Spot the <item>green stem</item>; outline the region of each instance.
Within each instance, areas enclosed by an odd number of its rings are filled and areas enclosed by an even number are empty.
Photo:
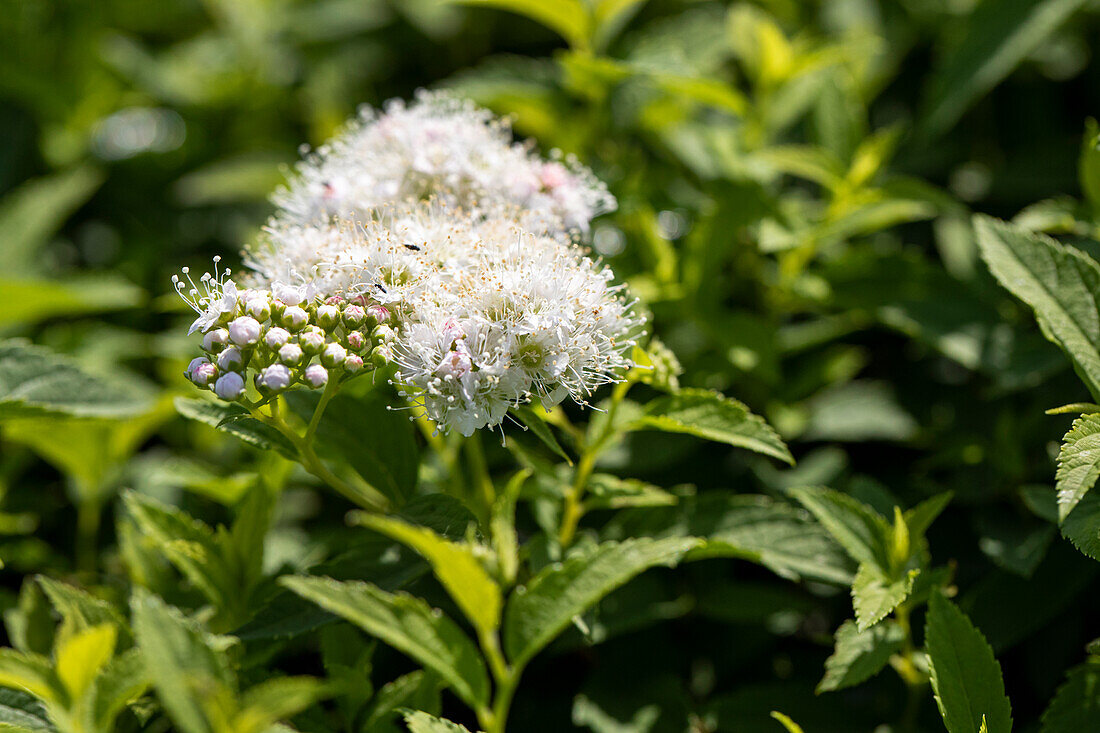
[[[313,439],[320,422],[320,420],[328,403],[335,395],[339,390],[339,379],[331,379],[326,385],[309,423],[302,439],[308,444],[312,444]]]
[[[907,687],[907,698],[898,729],[905,733],[913,733],[917,728],[917,721],[924,688],[927,682],[927,677],[917,666],[915,662],[916,651],[912,638],[910,616],[910,610],[907,604],[903,603],[894,611],[894,617],[904,633],[903,645],[897,661],[892,665]]]
[[[85,498],[77,505],[77,524],[75,554],[76,567],[79,572],[91,575],[95,573],[96,566],[98,530],[101,518],[103,502],[97,498],[89,499]]]
[[[488,468],[479,433],[475,433],[464,441],[468,461],[473,474],[473,487],[484,509],[484,520],[487,525],[495,500],[495,489]]]
[[[494,699],[491,710],[481,709],[477,711],[480,726],[487,733],[505,733],[508,714],[523,671],[523,665],[509,666],[501,651],[497,635],[490,632],[479,632],[479,641],[495,681]]]

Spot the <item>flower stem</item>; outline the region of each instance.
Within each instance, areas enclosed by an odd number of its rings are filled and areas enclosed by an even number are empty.
[[[488,470],[487,462],[485,456],[479,433],[475,433],[464,441],[465,452],[473,475],[473,488],[484,509],[484,518],[486,525],[495,500],[495,488]]]
[[[510,666],[506,661],[500,648],[498,637],[494,632],[479,632],[478,639],[487,660],[495,682],[494,698],[491,710],[483,708],[477,711],[480,726],[487,733],[505,733],[508,714],[523,671],[522,665]]]

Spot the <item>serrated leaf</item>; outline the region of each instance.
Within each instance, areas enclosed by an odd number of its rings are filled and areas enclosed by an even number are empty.
[[[557,0],[553,3],[542,0],[450,0],[474,7],[488,7],[505,10],[525,16],[557,33],[575,48],[587,48],[591,31],[591,19],[588,9],[581,0]]]
[[[954,495],[952,491],[946,491],[929,498],[903,513],[911,537],[916,541],[924,536],[930,526],[951,501]]]
[[[912,590],[914,581],[920,572],[913,569],[900,578],[893,579],[886,576],[874,565],[865,563],[860,565],[852,585],[851,592],[858,631],[866,631],[888,615],[901,603],[906,599]]]
[[[272,427],[250,417],[245,409],[239,405],[206,399],[194,399],[178,397],[174,403],[177,410],[182,416],[205,424],[232,435],[245,442],[262,449],[274,449],[292,460],[296,459],[297,451],[287,438]]]
[[[905,638],[905,632],[896,622],[889,620],[861,632],[853,620],[846,620],[835,633],[835,650],[825,663],[826,673],[816,689],[817,693],[839,690],[858,685],[875,675],[885,666],[891,656],[902,648]]]
[[[17,340],[0,341],[0,418],[48,415],[65,415],[79,417],[121,418],[145,411],[149,406],[148,391],[139,386],[112,381],[87,373],[73,361],[41,347]]]
[[[1094,492],[1089,492],[1080,500],[1071,512],[1061,521],[1061,534],[1067,539],[1082,553],[1096,560],[1100,560],[1100,498]]]
[[[972,733],[980,728],[985,715],[989,733],[1009,733],[1012,727],[1011,706],[1006,696],[1000,667],[983,635],[958,608],[939,593],[933,593],[930,598],[925,631],[926,651],[929,657],[931,681],[936,701],[949,733]]]
[[[135,648],[114,658],[93,681],[91,691],[91,704],[87,712],[90,730],[105,731],[113,730],[115,719],[125,706],[143,695],[150,685],[144,659],[140,650]]]
[[[237,733],[264,733],[276,722],[296,714],[326,696],[328,690],[322,682],[314,678],[301,676],[276,678],[262,682],[248,689],[241,697],[240,703],[241,707],[234,719],[233,730]]]
[[[36,654],[22,653],[10,649],[0,648],[0,687],[14,688],[31,694],[49,705],[63,705],[67,700],[67,692],[48,659]]]
[[[869,507],[850,496],[830,489],[813,487],[792,488],[787,492],[808,509],[855,561],[878,567],[884,574],[890,571],[888,547],[892,532],[886,520]]]
[[[225,653],[213,645],[209,635],[194,622],[184,617],[180,611],[143,589],[137,587],[131,600],[134,634],[149,676],[162,704],[175,725],[185,733],[213,733],[205,711],[207,698],[231,693],[236,686]]]
[[[121,612],[108,602],[95,597],[76,587],[42,576],[36,576],[36,581],[65,622],[78,632],[92,627],[107,623],[115,625],[119,632],[118,638],[120,645],[129,643],[130,637],[127,624]]]
[[[281,584],[305,598],[357,625],[435,672],[452,687],[458,696],[473,707],[488,704],[489,679],[478,649],[454,622],[419,599],[408,595],[387,593],[370,584],[359,582],[341,582],[326,578],[293,576],[280,579]]]
[[[689,550],[702,544],[700,539],[673,537],[660,540],[643,538],[604,543],[571,557],[561,564],[547,567],[521,589],[517,589],[509,599],[505,613],[503,633],[505,650],[515,665],[523,665],[558,635],[570,622],[608,594],[648,568],[659,565],[672,566]]]
[[[40,701],[28,693],[14,689],[0,688],[0,730],[25,731],[31,731],[35,733],[53,733],[57,730],[48,719],[46,709]]]
[[[1084,664],[1071,670],[1065,681],[1059,688],[1049,706],[1042,716],[1042,733],[1081,733],[1085,731],[1100,730],[1100,660],[1092,659]]]
[[[1058,459],[1058,468],[1056,476],[1058,496],[1058,513],[1059,521],[1063,521],[1095,484],[1100,474],[1100,414],[1088,414],[1075,420],[1070,430],[1064,437]]]
[[[981,0],[966,21],[962,35],[931,78],[923,123],[924,132],[930,137],[935,137],[951,128],[973,102],[993,88],[1030,54],[1075,11],[1085,4],[1084,0]]]
[[[512,407],[511,412],[537,437],[554,453],[563,459],[568,465],[572,466],[573,462],[553,433],[545,420],[531,408],[522,405]]]
[[[676,504],[678,499],[675,495],[655,485],[635,479],[625,479],[609,474],[594,474],[589,478],[587,494],[584,503],[586,509],[617,509],[631,507],[656,506],[667,506]]]
[[[55,651],[56,673],[72,699],[79,699],[99,672],[113,656],[117,639],[117,627],[109,623],[90,627],[64,636],[59,642]]]
[[[1100,398],[1100,319],[1096,296],[1100,291],[1100,266],[1083,252],[1068,247],[1052,239],[988,217],[978,216],[975,221],[979,245],[983,258],[1000,284],[1032,308],[1045,336],[1062,348],[1094,398]]]
[[[654,429],[666,432],[683,433],[765,454],[793,465],[794,461],[787,447],[772,428],[761,418],[753,414],[741,403],[708,390],[685,389],[674,394],[658,398],[646,405],[644,414],[628,427],[634,430]]]
[[[503,601],[500,588],[488,573],[467,544],[448,541],[426,528],[414,526],[403,521],[357,511],[353,519],[355,523],[381,533],[413,549],[428,561],[434,573],[462,611],[478,631],[485,633],[495,632],[499,625]]]
[[[1094,212],[1100,213],[1100,126],[1094,118],[1088,118],[1086,122],[1078,163],[1078,178],[1086,200]]]
[[[471,733],[468,729],[461,725],[435,717],[423,712],[418,711],[404,714],[404,718],[410,733]]]

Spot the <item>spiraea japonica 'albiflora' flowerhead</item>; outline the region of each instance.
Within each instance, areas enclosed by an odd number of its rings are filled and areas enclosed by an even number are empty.
[[[615,205],[603,186],[577,164],[543,160],[512,140],[509,128],[482,110],[448,96],[424,93],[412,104],[391,103],[382,115],[369,114],[301,166],[295,180],[275,198],[281,207],[244,258],[250,269],[240,289],[225,270],[176,287],[199,314],[192,329],[204,331],[205,363],[187,371],[195,385],[209,389],[225,373],[247,372],[257,392],[265,398],[296,386],[318,389],[371,367],[393,366],[393,381],[402,395],[443,430],[456,429],[467,436],[480,427],[500,425],[510,407],[537,398],[547,408],[569,397],[585,405],[595,388],[622,377],[643,323],[606,267],[592,259],[566,232],[585,232],[592,217]],[[239,398],[234,377],[214,392],[226,399]]]

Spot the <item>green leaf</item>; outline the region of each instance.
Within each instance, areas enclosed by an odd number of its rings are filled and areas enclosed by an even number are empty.
[[[225,654],[214,646],[209,635],[175,608],[143,589],[137,587],[131,600],[134,633],[150,678],[157,691],[159,700],[177,727],[185,733],[214,733],[206,717],[205,706],[207,698],[232,692],[236,686]]]
[[[266,536],[273,520],[277,499],[262,481],[258,481],[248,492],[242,501],[236,518],[230,530],[227,541],[224,542],[226,553],[235,560],[238,580],[241,584],[241,592],[244,596],[258,583],[263,574],[264,546]]]
[[[856,617],[857,629],[862,632],[872,627],[884,618],[909,596],[919,570],[911,570],[902,577],[896,579],[885,576],[875,565],[864,563],[859,566],[851,590]]]
[[[143,290],[123,277],[98,275],[63,279],[16,278],[8,276],[0,277],[0,301],[6,304],[0,315],[0,327],[10,326],[14,324],[31,324],[61,316],[71,317],[132,307],[140,304],[144,296]]]
[[[34,733],[56,733],[54,726],[49,722],[45,707],[34,697],[20,690],[0,688],[0,731],[30,731]]]
[[[954,496],[953,492],[947,491],[933,496],[914,507],[904,513],[904,518],[914,543],[920,538],[923,538],[929,527],[948,505]]]
[[[772,428],[761,418],[751,413],[744,404],[707,390],[685,389],[677,393],[658,398],[647,405],[644,414],[629,427],[635,430],[652,429],[675,433],[683,433],[765,454],[794,465],[794,460],[787,447]]]
[[[972,733],[980,728],[985,715],[989,733],[1009,733],[1012,727],[1011,706],[1005,694],[1001,670],[992,650],[981,633],[955,605],[938,593],[933,593],[930,599],[925,631],[926,649],[929,656],[931,681],[937,704],[949,733]]]
[[[594,474],[590,477],[584,505],[586,509],[617,509],[629,507],[656,506],[666,506],[676,504],[678,500],[675,495],[655,485],[635,479],[625,479],[609,474]]]
[[[11,649],[0,648],[0,687],[9,687],[27,692],[49,705],[64,705],[67,701],[67,693],[64,686],[48,660],[40,655],[18,652]]]
[[[103,181],[103,174],[92,167],[79,167],[46,177],[30,180],[8,195],[0,203],[0,240],[3,244],[0,266],[5,273],[24,273],[38,270],[36,263],[40,262],[39,249],[61,226],[75,210],[87,201]]]
[[[125,384],[89,374],[72,361],[41,347],[17,340],[0,341],[0,418],[53,414],[87,417],[121,418],[145,411],[149,406],[147,390],[133,383]]]
[[[1065,682],[1060,686],[1049,706],[1042,716],[1042,733],[1082,733],[1083,731],[1100,730],[1100,660],[1093,659],[1070,671]]]
[[[1078,173],[1080,184],[1086,200],[1094,213],[1100,214],[1100,126],[1094,118],[1087,119],[1078,162]]]
[[[427,701],[431,698],[435,703],[434,709],[438,709],[438,677],[422,670],[417,670],[383,686],[373,697],[363,727],[365,731],[390,730],[381,726],[395,718],[401,708],[424,710],[429,707]]]
[[[426,713],[418,711],[406,713],[404,719],[411,733],[471,733],[468,729],[458,724],[432,716]]]
[[[974,219],[983,258],[1000,284],[1032,308],[1045,336],[1063,349],[1094,398],[1100,398],[1100,321],[1097,315],[1097,295],[1100,291],[1100,266],[1083,252],[1065,246],[1046,236],[1033,234],[1013,225],[983,216]]]
[[[570,622],[608,594],[648,568],[659,565],[672,566],[689,550],[701,543],[699,539],[674,537],[658,540],[643,538],[605,543],[585,550],[560,564],[547,567],[508,599],[503,630],[505,651],[516,666],[522,666],[558,635]]]
[[[1100,474],[1100,414],[1088,414],[1075,420],[1070,430],[1064,437],[1058,457],[1057,484],[1059,521],[1063,521],[1095,484]]]
[[[827,488],[805,487],[791,489],[787,492],[808,509],[855,561],[876,566],[884,573],[889,573],[890,567],[888,548],[892,532],[891,528],[884,518],[868,506],[845,494]]]
[[[245,442],[262,449],[274,449],[292,460],[296,459],[297,451],[287,438],[275,429],[248,416],[247,410],[240,405],[207,399],[194,399],[178,397],[174,403],[177,410],[182,416],[209,425],[234,436]]]
[[[499,627],[501,610],[503,602],[500,588],[484,568],[468,544],[447,541],[428,529],[414,526],[404,521],[357,511],[353,516],[353,522],[383,534],[413,549],[428,561],[434,573],[462,611],[480,633],[492,633]]]
[[[967,19],[963,33],[931,78],[922,128],[927,137],[936,137],[950,129],[975,101],[992,89],[1014,69],[1077,10],[1085,4],[1085,0],[982,0]]]
[[[788,716],[778,711],[771,711],[770,716],[781,724],[788,733],[804,733],[803,729]]]
[[[1061,532],[1081,553],[1100,561],[1100,497],[1091,491],[1085,495],[1061,522]]]
[[[905,632],[896,622],[889,620],[861,632],[854,621],[847,619],[835,633],[835,650],[825,663],[826,673],[816,689],[817,693],[839,690],[858,685],[875,675],[885,666],[891,656],[902,648],[905,638]]]
[[[568,465],[572,466],[573,462],[554,435],[546,421],[535,410],[521,405],[511,408],[512,413],[553,452],[564,460]]]
[[[241,697],[241,708],[234,719],[233,730],[237,733],[264,733],[279,720],[288,718],[304,710],[328,694],[328,688],[319,680],[309,677],[283,677],[265,681],[248,689]]]
[[[55,650],[56,673],[72,699],[80,699],[99,672],[113,656],[117,639],[117,628],[112,624],[102,624],[65,635],[59,642]]]
[[[125,706],[143,695],[150,685],[143,656],[140,649],[131,649],[111,661],[93,681],[91,691],[92,704],[87,712],[89,730],[105,731],[114,730],[114,721]]]
[[[580,49],[587,48],[591,31],[591,19],[588,9],[582,0],[556,0],[552,3],[541,0],[451,0],[475,7],[487,7],[510,11],[524,16],[551,29],[567,41],[572,47]]]
[[[128,643],[130,638],[128,625],[119,610],[109,603],[73,586],[42,576],[37,576],[36,581],[64,621],[77,631],[81,631],[104,624],[114,624],[119,630],[119,645]]]
[[[478,649],[455,623],[417,598],[404,594],[387,593],[370,584],[359,582],[341,582],[326,578],[293,576],[280,578],[281,584],[303,597],[357,625],[435,672],[452,687],[458,696],[473,707],[487,705],[489,697],[489,679]]]

